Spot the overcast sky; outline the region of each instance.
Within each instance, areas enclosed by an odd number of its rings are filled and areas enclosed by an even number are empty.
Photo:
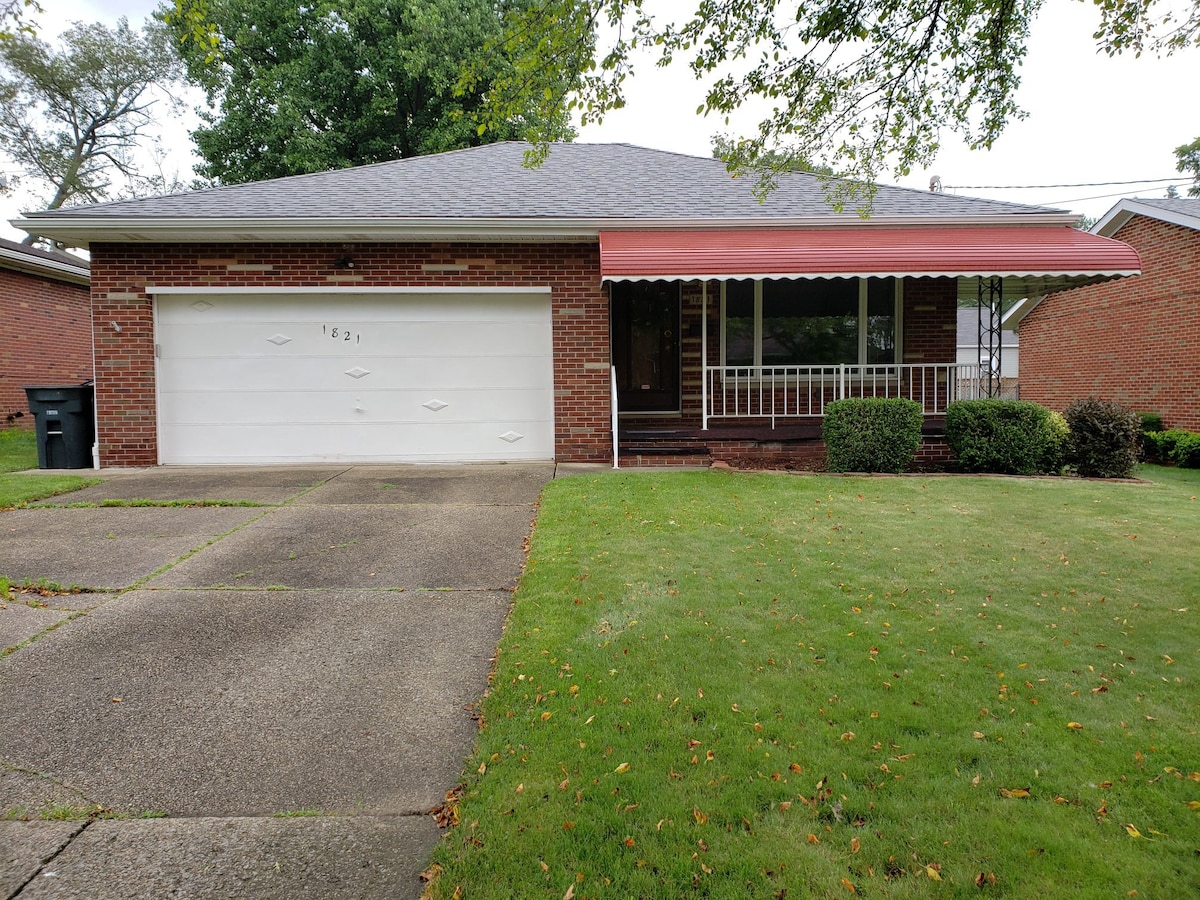
[[[1096,51],[1092,37],[1099,19],[1093,4],[1073,0],[1049,0],[1035,23],[1018,99],[1030,116],[1010,125],[992,151],[969,151],[956,136],[946,134],[935,166],[903,178],[882,180],[924,190],[937,174],[948,192],[1057,207],[1098,218],[1122,196],[1162,197],[1166,183],[1108,187],[1055,187],[1043,189],[1003,190],[975,188],[984,185],[1071,185],[1177,177],[1173,149],[1200,136],[1200,116],[1194,95],[1200,80],[1200,48],[1167,59],[1122,57],[1114,59]],[[729,131],[721,121],[695,116],[704,88],[691,80],[683,65],[659,71],[646,61],[627,89],[628,107],[611,114],[602,125],[583,129],[579,139],[591,142],[624,142],[699,156],[710,156],[712,134]],[[100,20],[110,23],[123,14],[136,26],[157,6],[157,0],[43,0],[42,37],[49,37],[57,23]],[[178,123],[168,138],[180,176],[189,178],[192,161],[185,123]],[[31,203],[27,195],[0,196],[0,237],[23,237],[6,224]],[[650,9],[694,8],[694,0],[649,0]],[[757,121],[749,114],[732,124],[748,133]],[[0,172],[17,175],[11,163],[0,160]]]

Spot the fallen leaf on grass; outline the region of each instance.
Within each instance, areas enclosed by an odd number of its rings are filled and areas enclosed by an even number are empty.
[[[619,764],[614,771],[618,774],[623,774],[630,770],[630,765],[628,762],[624,762]]]
[[[1074,730],[1081,730],[1084,726],[1077,722],[1072,721],[1067,723],[1066,728]]]
[[[1140,838],[1144,836],[1141,833],[1134,825],[1130,824],[1126,824],[1124,827],[1126,831],[1131,837],[1136,838]]]
[[[704,825],[708,822],[708,816],[697,807],[694,806],[693,811],[693,816],[697,824]]]
[[[926,866],[925,867],[925,874],[931,879],[935,881],[942,881],[939,871],[941,865],[935,864],[931,864]]]
[[[575,893],[575,885],[571,884],[566,891],[563,896],[563,900],[573,900]]]
[[[848,879],[842,876],[841,880],[841,884],[852,894],[856,894],[858,893],[853,883]]]
[[[819,837],[812,833],[807,834],[807,840],[809,844],[815,845],[820,843]]]
[[[1027,789],[1022,788],[1014,789],[1010,789],[1000,788],[999,791],[1002,797],[1017,799],[1022,799],[1031,797],[1031,792]]]
[[[851,841],[851,853],[856,854],[861,850],[861,843],[859,837],[853,837]]]

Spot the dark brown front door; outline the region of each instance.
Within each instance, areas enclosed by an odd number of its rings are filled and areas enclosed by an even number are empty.
[[[677,412],[680,408],[680,364],[679,341],[680,311],[679,284],[671,282],[618,282],[611,286],[613,364],[617,369],[618,409],[623,412]]]

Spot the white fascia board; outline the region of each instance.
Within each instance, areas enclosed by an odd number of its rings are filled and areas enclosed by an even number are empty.
[[[822,229],[852,227],[940,227],[1071,226],[1076,218],[1068,213],[960,217],[878,216],[867,219],[851,214],[794,217],[680,218],[353,218],[150,218],[70,215],[41,217],[35,214],[9,221],[15,228],[85,247],[91,242],[260,242],[315,241],[394,242],[403,241],[595,241],[602,230]]]
[[[1135,215],[1139,215],[1200,231],[1200,217],[1141,203],[1136,200],[1123,199],[1112,208],[1090,229],[1092,233],[1111,238]]]
[[[0,267],[81,285],[88,285],[90,281],[89,268],[60,261],[35,257],[5,248],[0,248]]]

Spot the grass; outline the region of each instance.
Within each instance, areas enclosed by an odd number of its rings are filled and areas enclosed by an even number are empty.
[[[28,502],[76,490],[97,483],[99,479],[63,475],[11,474],[37,468],[38,464],[35,433],[30,430],[9,428],[0,431],[0,509],[12,508]]]
[[[167,813],[157,810],[146,810],[132,812],[117,810],[97,804],[73,804],[53,802],[48,802],[41,807],[32,811],[19,807],[10,808],[0,815],[0,821],[81,821],[110,820],[139,820],[165,818]]]
[[[1200,741],[1198,729],[1200,473],[1148,468],[1153,485],[1060,479],[795,477],[733,473],[615,473],[553,481],[544,494],[527,565],[480,713],[484,724],[460,791],[450,796],[441,817],[460,820],[436,850],[430,897],[709,897],[1190,896],[1200,892]]]

